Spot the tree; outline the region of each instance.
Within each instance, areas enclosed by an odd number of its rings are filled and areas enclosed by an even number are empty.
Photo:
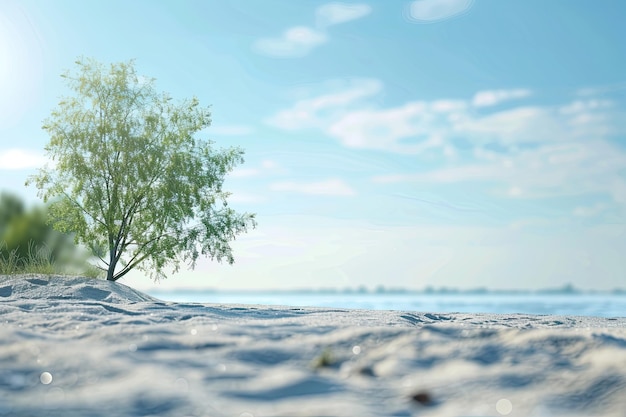
[[[13,259],[16,267],[21,268],[34,260],[43,261],[53,264],[64,263],[71,257],[77,257],[76,247],[73,245],[71,236],[57,232],[46,221],[46,207],[32,207],[27,209],[22,201],[17,196],[3,192],[0,196],[0,260]]]
[[[107,280],[116,281],[135,268],[147,271],[154,280],[165,278],[164,269],[170,265],[175,273],[183,261],[193,268],[201,254],[217,261],[235,262],[228,242],[255,225],[255,214],[239,214],[228,206],[227,198],[230,194],[222,190],[225,175],[243,160],[243,150],[237,147],[217,150],[212,147],[212,142],[195,138],[196,134],[211,124],[209,107],[201,107],[196,97],[175,104],[170,96],[155,90],[154,81],[137,75],[133,61],[104,65],[92,59],[81,59],[76,62],[78,69],[76,74],[67,72],[62,76],[76,95],[62,99],[42,127],[51,136],[45,152],[54,163],[43,168],[26,183],[34,183],[44,201],[50,202],[51,225],[63,232],[73,232],[78,243],[86,244],[101,261],[98,266],[107,272]]]

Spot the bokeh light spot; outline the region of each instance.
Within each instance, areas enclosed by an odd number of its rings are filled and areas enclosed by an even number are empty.
[[[181,378],[177,378],[174,383],[175,387],[178,391],[187,392],[189,388],[188,382],[185,378],[179,377]]]
[[[46,394],[44,399],[47,406],[55,409],[57,405],[65,400],[65,392],[62,388],[58,387],[52,387]]]
[[[496,406],[496,411],[501,415],[507,415],[511,413],[512,411],[512,404],[510,400],[506,399],[501,399],[497,401]]]
[[[43,372],[40,376],[40,380],[42,384],[47,385],[51,383],[53,379],[52,374],[48,372]]]

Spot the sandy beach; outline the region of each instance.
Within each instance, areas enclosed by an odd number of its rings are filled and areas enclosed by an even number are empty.
[[[626,318],[610,318],[388,311],[173,303],[158,300],[121,284],[82,278],[25,276],[0,278],[0,416],[214,416],[218,417],[303,416],[597,416],[624,417],[626,408]]]

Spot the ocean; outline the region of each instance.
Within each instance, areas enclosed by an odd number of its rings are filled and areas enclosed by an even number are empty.
[[[451,294],[431,293],[371,293],[275,292],[190,291],[169,291],[157,289],[145,292],[164,301],[221,304],[236,304],[303,307],[326,307],[352,309],[387,310],[445,313],[492,313],[513,314],[511,313],[611,317],[626,317],[626,293],[584,293],[562,294],[524,293],[485,293],[477,294],[455,293]]]

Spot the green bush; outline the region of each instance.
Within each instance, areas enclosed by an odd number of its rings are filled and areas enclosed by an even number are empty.
[[[98,275],[97,270],[86,262],[86,257],[74,243],[71,235],[63,234],[53,229],[47,222],[47,212],[45,207],[32,207],[27,209],[23,202],[17,196],[6,193],[0,193],[0,275],[26,273],[53,274],[67,273],[87,275],[94,277]]]

